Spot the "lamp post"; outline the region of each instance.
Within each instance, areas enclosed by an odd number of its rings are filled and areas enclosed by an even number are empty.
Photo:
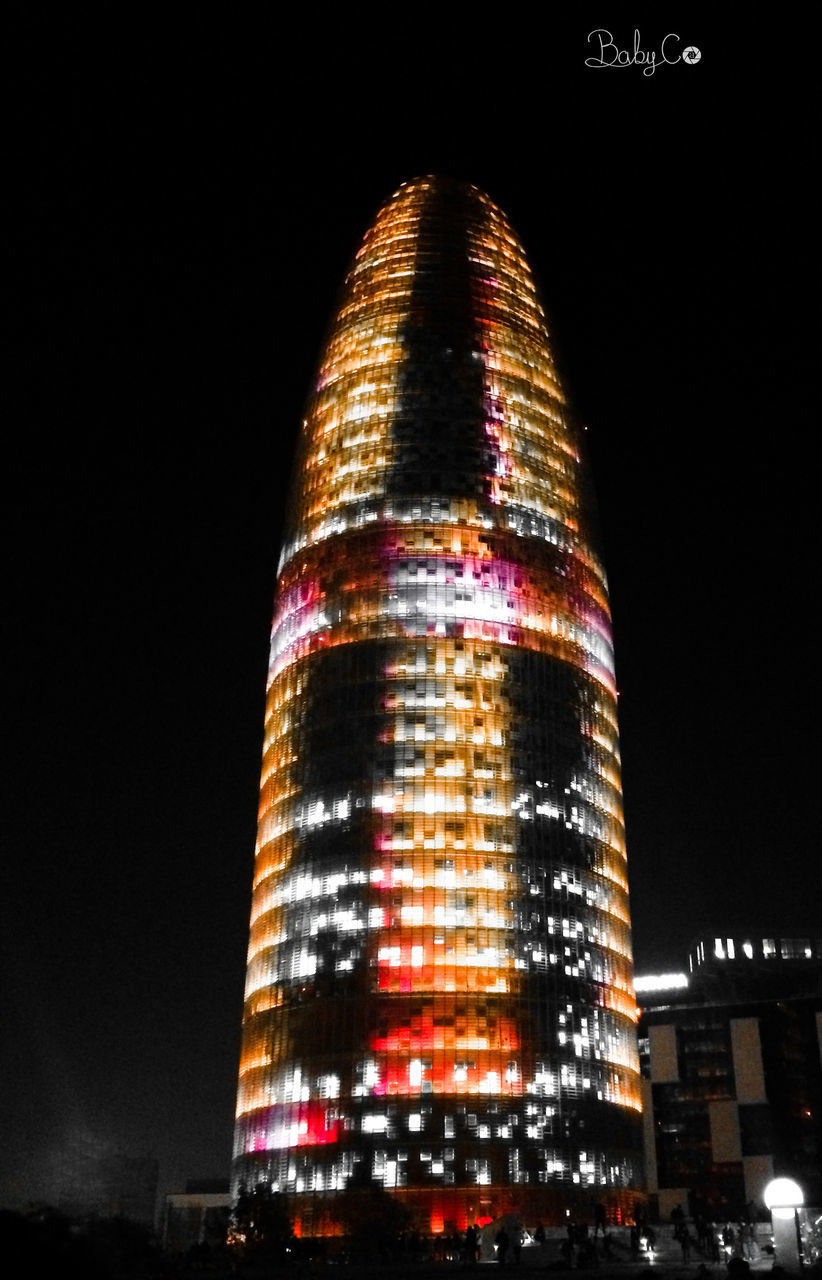
[[[772,1180],[764,1189],[764,1202],[772,1217],[776,1261],[788,1274],[799,1274],[802,1269],[797,1211],[804,1203],[804,1195],[802,1189],[794,1180],[782,1177]]]

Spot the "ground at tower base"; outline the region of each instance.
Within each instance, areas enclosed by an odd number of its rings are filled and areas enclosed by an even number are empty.
[[[488,1276],[519,1273],[563,1275],[586,1273],[629,1280],[660,1272],[669,1277],[742,1276],[752,1273],[795,1274],[788,1258],[782,1266],[769,1217],[761,1213],[757,1221],[710,1221],[678,1212],[665,1222],[647,1221],[638,1205],[639,1221],[616,1222],[595,1205],[563,1225],[547,1226],[512,1213],[475,1229],[424,1234],[408,1223],[398,1231],[402,1216],[388,1201],[374,1200],[369,1213],[353,1211],[347,1236],[297,1238],[283,1197],[254,1195],[254,1205],[239,1203],[231,1214],[202,1213],[181,1204],[183,1196],[170,1196],[162,1227],[155,1236],[147,1226],[121,1217],[80,1221],[43,1206],[32,1206],[25,1212],[0,1211],[0,1256],[18,1259],[28,1273],[99,1280],[170,1280],[209,1275],[214,1280],[268,1280],[277,1275],[305,1278],[336,1273],[352,1280],[376,1280],[390,1272],[414,1280],[479,1273]],[[805,1274],[822,1274],[822,1209],[805,1209],[798,1220]]]
[[[688,1217],[679,1205],[668,1222],[650,1222],[637,1205],[637,1219],[615,1224],[599,1205],[559,1226],[545,1226],[540,1220],[529,1224],[516,1212],[464,1231],[445,1231],[438,1235],[424,1235],[409,1228],[397,1234],[392,1231],[391,1214],[380,1216],[377,1204],[375,1216],[361,1220],[346,1237],[284,1239],[278,1252],[279,1266],[309,1273],[335,1266],[346,1274],[371,1279],[389,1270],[419,1277],[488,1267],[515,1272],[521,1270],[559,1274],[590,1272],[602,1276],[641,1276],[652,1270],[675,1276],[742,1276],[756,1272],[771,1272],[775,1275],[794,1274],[787,1257],[783,1267],[775,1250],[771,1219],[763,1213],[759,1220],[719,1221]],[[808,1209],[796,1221],[804,1267],[809,1274],[822,1274],[822,1211]],[[247,1254],[248,1274],[263,1274]]]

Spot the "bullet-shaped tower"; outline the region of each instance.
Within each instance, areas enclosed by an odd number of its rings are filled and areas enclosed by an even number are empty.
[[[613,660],[606,579],[592,539],[588,483],[577,434],[555,371],[543,314],[522,248],[502,212],[475,187],[431,176],[405,184],[382,208],[355,257],[308,402],[291,494],[272,633],[235,1148],[235,1187],[263,1183],[290,1195],[299,1231],[337,1230],[353,1197],[377,1186],[403,1199],[423,1229],[440,1230],[516,1210],[548,1220],[568,1208],[601,1201],[621,1210],[639,1183],[639,1081]]]

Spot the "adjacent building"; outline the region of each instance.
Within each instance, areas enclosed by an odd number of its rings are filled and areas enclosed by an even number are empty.
[[[356,255],[323,353],[304,421],[281,560],[272,635],[234,1163],[234,1188],[262,1183],[290,1195],[297,1232],[337,1231],[344,1211],[339,1192],[389,1191],[434,1231],[531,1205],[547,1220],[577,1202],[628,1205],[641,1181],[640,1095],[613,658],[606,581],[592,529],[591,497],[579,433],[559,383],[540,301],[522,247],[501,210],[476,187],[427,176],[404,185],[382,208]]]
[[[232,1202],[228,1180],[202,1179],[187,1181],[185,1192],[167,1194],[162,1229],[163,1248],[168,1254],[183,1255],[198,1247],[218,1248],[224,1246],[229,1227]]]
[[[645,1148],[648,1191],[664,1219],[677,1204],[716,1216],[738,1217],[745,1212],[762,1213],[764,1188],[774,1176],[791,1176],[803,1187],[806,1204],[822,1205],[822,939],[761,938],[750,936],[701,939],[692,946],[687,973],[636,978],[637,995],[641,1004],[640,1041],[643,1071]]]

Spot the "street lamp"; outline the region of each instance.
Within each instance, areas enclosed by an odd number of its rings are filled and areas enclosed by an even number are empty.
[[[776,1261],[787,1273],[798,1274],[801,1270],[797,1209],[804,1204],[804,1195],[800,1186],[793,1179],[782,1177],[771,1181],[764,1190],[764,1202],[772,1217]]]

